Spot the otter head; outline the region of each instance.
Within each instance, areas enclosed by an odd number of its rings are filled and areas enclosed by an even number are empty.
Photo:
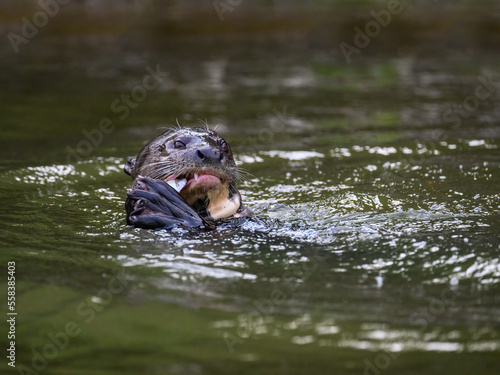
[[[205,128],[180,128],[168,130],[156,137],[146,144],[135,158],[129,160],[125,166],[124,171],[135,179],[140,176],[164,180],[180,194],[188,204],[198,211],[202,217],[210,219],[219,219],[234,216],[238,216],[237,211],[242,207],[240,194],[236,188],[237,168],[229,144],[213,130]]]

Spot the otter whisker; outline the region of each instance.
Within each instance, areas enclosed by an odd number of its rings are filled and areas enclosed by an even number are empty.
[[[157,169],[156,167],[154,172],[158,172],[165,171],[174,170],[175,168],[175,166],[171,164],[164,163],[159,167]]]
[[[180,166],[173,162],[169,164],[165,163],[165,165],[156,170],[151,173],[150,173],[148,177],[150,177],[154,179],[163,179],[169,176],[174,175],[178,175],[182,174],[186,172],[186,167],[184,167]]]
[[[149,166],[166,165],[170,165],[174,164],[170,161],[159,161],[161,162],[156,162],[148,164]]]
[[[164,126],[161,126],[157,128],[162,130],[164,129],[168,129],[162,133],[162,136],[167,136],[176,131],[176,129],[174,129],[171,127]]]
[[[210,131],[209,124],[208,125],[208,121],[205,117],[205,120],[199,119],[198,120],[199,124],[203,126],[204,126],[204,128],[208,131]]]
[[[171,175],[175,174],[175,170],[174,170],[170,168],[161,168],[148,175],[148,177],[150,177],[154,179],[157,179],[161,178],[162,179]]]
[[[176,169],[172,166],[167,165],[159,168],[155,168],[151,173],[146,173],[150,175],[153,174],[154,174],[173,171]]]
[[[237,171],[236,174],[236,179],[242,181],[249,181],[255,177],[254,175],[248,172],[244,172],[242,173],[239,171]]]
[[[173,204],[178,208],[183,207],[180,213],[182,221],[190,224],[196,216],[205,224],[221,219],[239,218],[252,215],[241,201],[241,197],[236,186],[237,180],[249,180],[255,177],[247,171],[238,169],[229,147],[216,131],[212,129],[207,119],[199,120],[200,125],[192,127],[183,127],[180,123],[180,119],[175,119],[175,125],[147,143],[137,156],[134,163],[129,163],[126,171],[134,177],[143,176],[148,177],[133,189],[143,189],[143,184],[147,187],[157,187],[161,193],[156,199],[162,202],[158,207],[158,212],[145,211],[144,214],[156,216],[155,220],[144,220],[145,226],[150,227],[152,222],[158,221],[158,227],[162,227],[166,224],[178,225],[179,218],[173,217],[168,208]],[[127,223],[143,225],[141,219],[142,212],[135,209],[137,205],[131,194],[127,200]],[[181,201],[177,195],[175,201],[170,201],[169,194],[174,194],[170,189],[164,190],[163,181],[172,186],[180,195]],[[149,198],[144,196],[141,201]]]

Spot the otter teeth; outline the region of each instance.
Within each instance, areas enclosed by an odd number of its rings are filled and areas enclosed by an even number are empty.
[[[197,181],[198,179],[198,174],[196,173],[194,173],[194,180]]]
[[[187,180],[185,179],[171,179],[173,180],[168,180],[167,183],[168,184],[178,192],[180,192],[184,187],[187,183]]]

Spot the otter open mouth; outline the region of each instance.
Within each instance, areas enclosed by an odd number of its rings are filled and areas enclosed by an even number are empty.
[[[236,187],[236,181],[240,176],[229,145],[214,131],[207,128],[181,128],[168,130],[146,143],[137,156],[126,163],[124,171],[134,179],[135,184],[127,199],[127,212],[136,218],[141,215],[137,207],[146,210],[141,223],[146,227],[159,226],[166,221],[176,223],[183,211],[178,208],[186,205],[207,222],[216,220],[250,216],[249,210],[241,203],[241,196]],[[129,222],[137,222],[129,217]],[[166,188],[165,183],[171,186]],[[145,193],[139,190],[150,191]]]
[[[237,192],[236,194],[230,192],[229,183],[225,175],[212,167],[202,168],[191,169],[181,174],[172,174],[162,179],[179,193],[190,206],[205,216],[215,220],[235,215],[241,204],[240,196]]]
[[[216,189],[220,188],[223,183],[221,179],[215,175],[210,173],[206,173],[202,171],[198,173],[187,173],[179,175],[170,175],[163,180],[166,182],[179,193],[183,192],[187,190],[191,191],[195,191],[199,194],[206,194],[209,190]]]
[[[177,191],[185,200],[189,205],[197,210],[201,210],[214,219],[224,218],[235,214],[240,206],[240,202],[239,193],[234,196],[230,195],[229,186],[228,182],[222,177],[215,175],[216,171],[211,168],[205,169],[198,169],[196,173],[192,172],[184,173],[180,175],[170,175],[163,180]]]

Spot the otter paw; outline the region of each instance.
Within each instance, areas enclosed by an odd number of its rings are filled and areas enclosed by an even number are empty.
[[[189,206],[179,194],[178,192],[162,180],[155,180],[139,176],[134,187],[128,191],[125,205],[127,213],[127,223],[136,227],[148,229],[163,228],[171,228],[176,226],[191,227],[198,227],[203,226],[204,222],[200,215]]]

